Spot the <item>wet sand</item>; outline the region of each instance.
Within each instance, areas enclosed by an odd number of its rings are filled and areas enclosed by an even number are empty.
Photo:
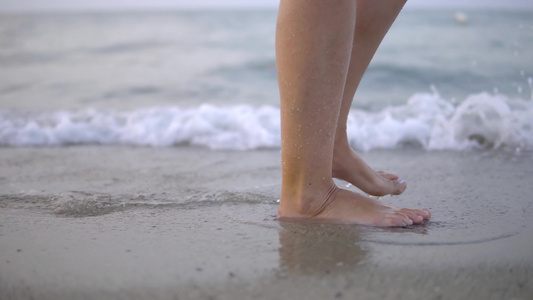
[[[184,147],[159,149],[118,147],[66,147],[45,149],[0,148],[0,299],[356,299],[533,299],[533,201],[533,158],[531,154],[434,152],[415,150],[373,151],[362,156],[376,168],[398,172],[409,184],[404,195],[382,198],[384,202],[410,207],[430,207],[433,213],[432,220],[421,226],[387,229],[356,226],[308,225],[281,223],[275,219],[280,180],[279,151],[228,152]]]

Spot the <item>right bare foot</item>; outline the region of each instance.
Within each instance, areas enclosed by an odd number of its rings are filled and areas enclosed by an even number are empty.
[[[304,211],[298,207],[310,207],[310,205],[294,205],[297,201],[285,201],[281,200],[278,216],[281,221],[302,222],[329,223],[344,224],[356,224],[383,227],[402,227],[414,224],[420,224],[431,217],[431,213],[429,209],[414,209],[400,208],[400,209],[385,205],[368,197],[343,189],[333,186],[327,194],[327,198],[321,202],[323,203],[312,211]]]
[[[367,194],[375,196],[382,196],[390,194],[397,195],[401,194],[406,188],[406,183],[395,174],[379,171],[375,171],[362,160],[348,145],[335,147],[335,151],[333,160],[332,177],[344,180],[352,184]]]

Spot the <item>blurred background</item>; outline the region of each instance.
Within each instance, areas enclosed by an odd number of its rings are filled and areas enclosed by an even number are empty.
[[[270,8],[276,8],[279,2],[278,0],[256,0],[252,1],[240,0],[198,0],[194,1],[180,0],[156,0],[152,1],[146,0],[113,0],[107,1],[103,0],[85,1],[53,0],[3,0],[0,6],[1,11],[10,11],[33,10],[41,11],[60,10],[121,10],[144,9],[171,9],[194,8],[249,8],[253,7]],[[494,9],[499,8],[524,8],[526,7],[533,8],[533,2],[526,0],[509,0],[505,1],[497,0],[473,0],[469,1],[453,0],[408,0],[406,7],[409,8],[445,7],[452,8],[490,8]]]
[[[213,148],[248,149],[279,146],[279,99],[275,67],[274,36],[278,1],[264,0],[245,1],[113,0],[78,1],[56,0],[1,0],[0,5],[0,145],[136,144],[164,146],[189,143],[207,145]],[[498,1],[494,0],[449,1],[410,0],[387,36],[371,64],[356,96],[350,132],[354,145],[361,149],[392,148],[407,144],[420,145],[425,148],[463,149],[473,141],[487,147],[509,146],[514,149],[533,149],[533,95],[533,1],[525,0]],[[376,135],[381,142],[370,144],[363,142]]]

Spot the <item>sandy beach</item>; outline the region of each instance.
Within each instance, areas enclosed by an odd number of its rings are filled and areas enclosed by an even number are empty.
[[[394,172],[408,183],[403,195],[382,197],[381,201],[395,206],[432,209],[432,219],[419,226],[386,229],[350,225],[291,224],[276,220],[281,184],[280,96],[275,47],[278,2],[262,9],[257,1],[208,1],[214,4],[195,10],[164,6],[158,1],[53,1],[0,1],[0,262],[0,299],[70,300],[75,299],[177,299],[181,300],[300,299],[470,299],[533,300],[533,13],[522,1],[500,1],[492,4],[473,1],[426,1],[427,8],[404,9],[388,32],[357,90],[347,124],[349,142],[374,169]],[[325,86],[335,78],[314,67],[301,74],[324,79]],[[345,182],[336,181],[340,187],[357,190]],[[199,5],[205,1],[184,1],[189,5]],[[142,2],[147,3],[146,9],[134,9]],[[281,80],[292,85],[292,75]],[[334,102],[324,98],[324,109]],[[101,4],[110,10],[92,10]],[[31,11],[33,5],[47,9]]]
[[[404,195],[382,198],[384,202],[410,207],[430,207],[433,212],[432,220],[421,226],[387,229],[353,226],[282,224],[275,219],[280,186],[279,151],[217,151],[188,147],[152,149],[148,148],[86,146],[55,148],[0,148],[0,299],[408,299],[532,299],[533,295],[533,214],[531,201],[533,160],[530,154],[438,152],[426,152],[419,150],[373,151],[362,155],[376,168],[398,172],[409,183]]]

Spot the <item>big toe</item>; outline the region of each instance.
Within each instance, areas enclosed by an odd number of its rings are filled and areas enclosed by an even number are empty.
[[[424,218],[425,219],[430,219],[431,217],[431,211],[427,208],[422,208],[420,211],[423,213],[421,214]]]
[[[397,195],[401,194],[405,191],[406,187],[406,182],[402,179],[395,179],[397,180],[392,180],[390,181],[392,184],[394,190],[391,194]]]

